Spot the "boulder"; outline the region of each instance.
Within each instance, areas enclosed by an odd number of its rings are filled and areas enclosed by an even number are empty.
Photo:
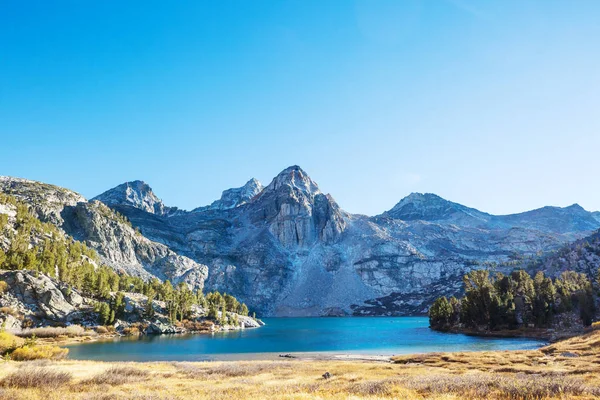
[[[59,321],[66,320],[69,315],[77,311],[77,306],[81,305],[83,301],[79,294],[73,293],[66,297],[60,287],[59,283],[45,275],[39,273],[37,277],[33,273],[26,271],[9,271],[0,273],[0,279],[5,281],[10,289],[11,295],[15,297],[19,304],[19,308],[23,308],[42,317],[50,320]]]
[[[171,334],[180,333],[180,330],[174,326],[169,324],[167,324],[160,322],[152,322],[146,329],[145,333],[148,334]]]

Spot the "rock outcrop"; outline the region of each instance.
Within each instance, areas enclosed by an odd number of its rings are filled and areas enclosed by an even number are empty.
[[[6,317],[18,315],[17,323],[13,321],[7,329],[16,329],[21,328],[21,324],[25,319],[29,319],[35,324],[53,324],[59,322],[80,322],[86,319],[96,319],[92,312],[92,301],[84,298],[75,290],[70,288],[43,274],[35,275],[27,271],[0,271],[0,280],[6,282],[8,290],[0,296],[0,306],[9,311],[0,313]]]

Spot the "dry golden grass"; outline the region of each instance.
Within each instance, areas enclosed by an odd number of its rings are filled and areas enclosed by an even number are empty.
[[[97,331],[87,330],[81,326],[77,325],[72,325],[67,327],[42,327],[25,329],[14,334],[20,337],[27,338],[35,337],[38,338],[57,338],[66,337],[70,338],[84,336],[97,336]]]
[[[57,400],[62,399],[91,400],[133,399],[138,400],[187,399],[392,399],[543,399],[592,399],[600,397],[600,332],[593,332],[587,335],[551,345],[539,350],[460,353],[443,353],[393,357],[393,363],[368,361],[308,361],[302,360],[237,362],[111,363],[66,360],[31,363],[4,362],[0,368],[0,380],[17,375],[20,370],[30,371],[36,368],[66,374],[70,377],[51,391],[38,387],[26,387],[6,384],[0,391],[0,400],[9,399]],[[322,378],[325,372],[330,372],[331,379]]]

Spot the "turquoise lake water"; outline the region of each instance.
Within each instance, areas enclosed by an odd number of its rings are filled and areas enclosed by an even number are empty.
[[[406,354],[445,351],[471,351],[533,349],[542,346],[544,342],[528,339],[485,338],[436,332],[428,329],[428,318],[424,317],[350,317],[346,318],[264,318],[265,327],[225,333],[186,335],[169,335],[143,336],[139,338],[122,338],[106,341],[69,346],[69,358],[110,361],[175,361],[251,359],[276,357],[278,353],[329,353],[379,355]]]

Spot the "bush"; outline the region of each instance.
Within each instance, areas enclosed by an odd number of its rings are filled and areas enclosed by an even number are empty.
[[[71,373],[55,371],[48,368],[33,367],[35,368],[29,368],[21,369],[9,375],[2,380],[2,384],[4,387],[17,388],[33,388],[56,389],[71,382],[72,377]]]
[[[101,334],[108,334],[109,332],[109,330],[104,326],[97,326],[95,329],[96,333]]]
[[[0,332],[0,355],[3,355],[16,349],[24,344],[24,340],[4,331]]]
[[[93,336],[97,334],[93,331],[89,330],[85,330],[82,326],[76,325],[72,325],[67,327],[45,327],[26,329],[16,333],[17,336],[28,338],[34,337],[41,338],[54,338],[63,336],[72,337],[89,336]]]
[[[188,331],[195,332],[201,332],[210,331],[214,328],[214,323],[209,321],[203,321],[201,322],[197,321],[193,321],[185,320],[183,321],[183,325]]]
[[[68,353],[68,349],[64,349],[53,345],[28,345],[15,349],[10,355],[11,359],[18,361],[26,361],[44,359],[60,360],[65,358]]]
[[[4,294],[8,289],[8,285],[7,282],[0,280],[0,294]]]
[[[136,336],[141,334],[141,333],[138,327],[134,326],[130,326],[132,327],[127,327],[123,329],[123,334],[127,336]]]
[[[16,317],[18,314],[13,308],[9,307],[0,307],[0,314],[11,315]]]

